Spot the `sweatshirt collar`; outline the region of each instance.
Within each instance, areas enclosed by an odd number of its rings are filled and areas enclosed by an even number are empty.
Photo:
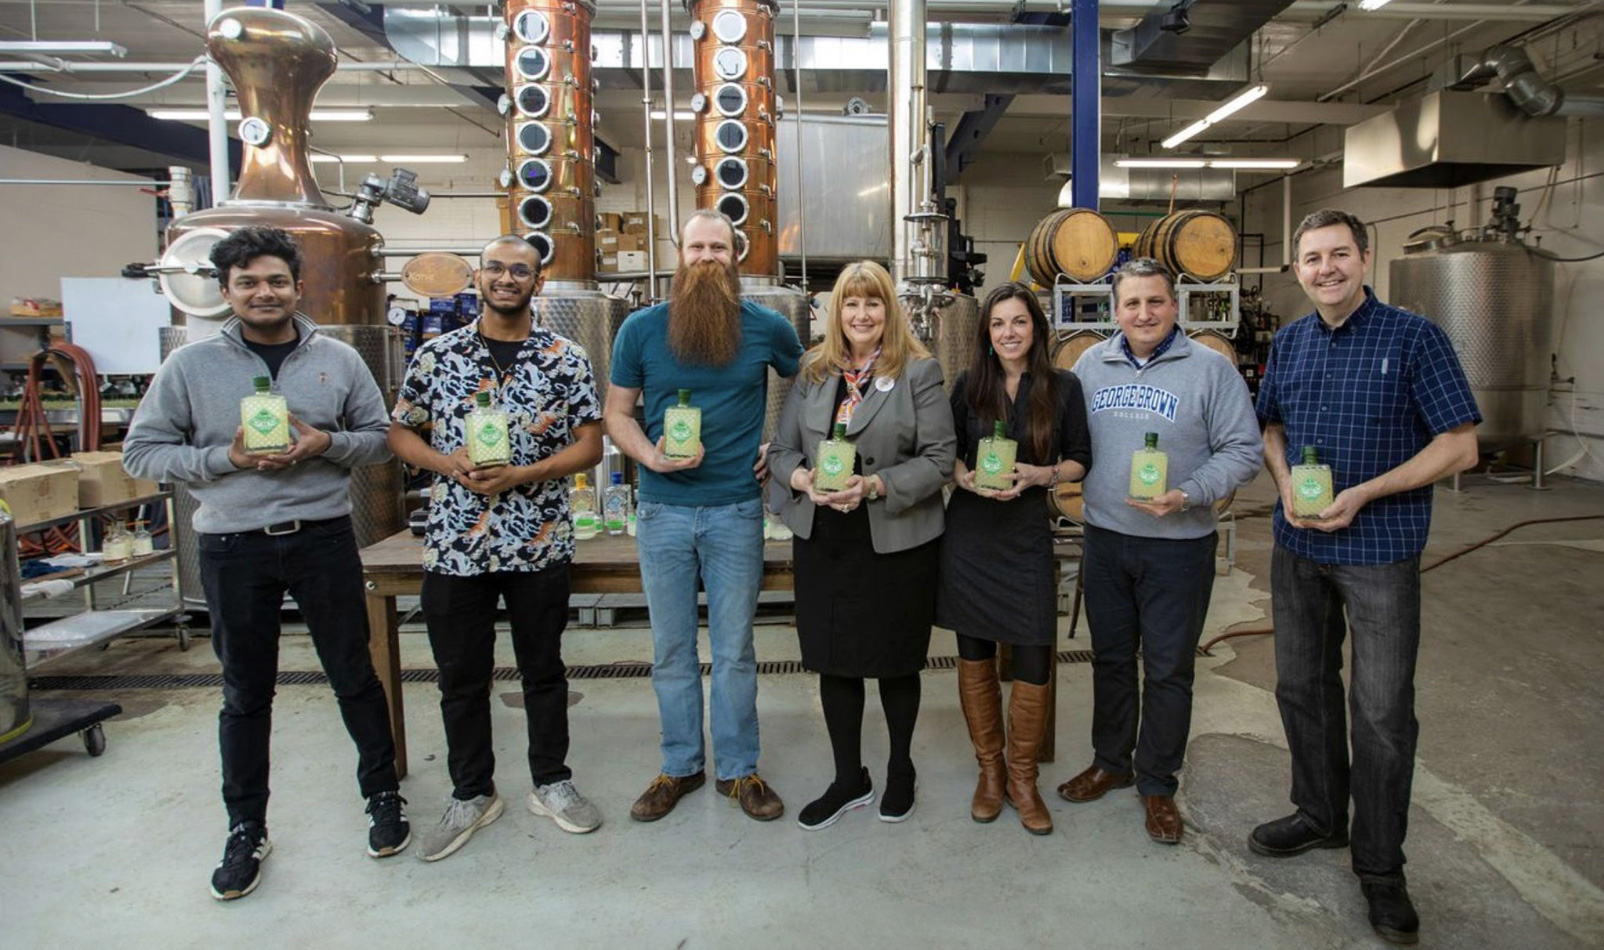
[[[298,332],[297,350],[307,345],[319,328],[317,324],[304,314],[298,311],[291,316]],[[241,346],[245,345],[242,329],[242,321],[236,316],[230,316],[219,329],[219,334],[227,337]]]

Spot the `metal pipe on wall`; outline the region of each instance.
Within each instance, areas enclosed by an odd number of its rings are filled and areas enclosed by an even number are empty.
[[[793,58],[793,87],[796,99],[795,120],[797,125],[796,146],[793,156],[797,169],[797,209],[799,238],[797,244],[800,254],[800,288],[807,294],[806,203],[802,190],[802,183],[805,178],[804,154],[806,150],[802,146],[803,97],[800,62],[797,52],[800,48],[800,0],[792,0],[793,30],[792,54]],[[776,196],[776,217],[778,218],[778,197]],[[776,91],[776,110],[778,113],[778,95]],[[784,277],[782,265],[780,277]]]
[[[640,0],[642,70],[642,106],[644,165],[646,197],[646,212],[648,267],[648,304],[658,299],[656,230],[655,223],[655,188],[653,178],[653,153],[652,138],[650,62],[650,32],[647,0]],[[670,47],[665,37],[663,48],[665,58],[670,55]],[[670,124],[673,119],[670,111]]]
[[[680,247],[679,209],[677,197],[677,160],[674,131],[675,94],[674,95],[670,11],[671,0],[661,0],[660,8],[661,30],[663,39],[664,119],[666,141],[665,146],[668,216],[670,239],[675,247]]]
[[[212,201],[214,205],[228,199],[230,195],[229,144],[225,112],[226,94],[222,69],[215,61],[208,59],[205,69],[208,116],[208,146]],[[222,0],[205,0],[202,8],[207,29],[215,17],[222,12]]]

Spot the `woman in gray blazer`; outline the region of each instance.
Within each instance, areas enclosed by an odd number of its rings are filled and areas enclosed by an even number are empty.
[[[820,695],[835,762],[835,779],[823,795],[802,809],[798,823],[807,830],[819,830],[874,799],[873,784],[860,756],[866,677],[877,677],[892,747],[879,817],[897,823],[913,813],[915,776],[910,747],[920,699],[919,672],[925,664],[934,613],[940,536],[945,525],[941,489],[952,473],[956,446],[952,415],[939,364],[914,337],[899,307],[890,275],[875,262],[850,263],[835,282],[823,340],[805,355],[768,452],[774,508],[793,532],[797,625],[804,667],[820,674]],[[815,487],[812,459],[838,422],[857,449],[854,470],[842,491],[824,492]]]

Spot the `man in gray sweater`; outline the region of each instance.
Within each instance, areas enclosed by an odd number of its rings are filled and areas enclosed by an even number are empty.
[[[1146,831],[1157,842],[1174,845],[1182,839],[1183,823],[1173,800],[1190,727],[1194,656],[1210,601],[1217,544],[1215,504],[1254,478],[1262,462],[1262,441],[1246,385],[1231,362],[1192,341],[1177,327],[1178,305],[1173,277],[1154,260],[1133,259],[1114,276],[1118,332],[1085,352],[1074,367],[1088,409],[1094,464],[1084,482],[1085,520],[1084,590],[1094,655],[1093,765],[1057,789],[1065,800],[1087,803],[1135,782],[1144,804]],[[1131,458],[1153,433],[1169,464],[1161,492],[1146,500],[1131,499]],[[1136,658],[1140,646],[1144,684],[1139,691]]]
[[[215,652],[222,664],[224,687],[219,731],[224,799],[230,828],[223,858],[212,877],[211,894],[220,901],[243,897],[258,886],[262,861],[271,850],[266,825],[271,708],[276,680],[281,611],[286,592],[295,599],[359,753],[358,781],[370,818],[368,854],[376,858],[397,854],[411,839],[399,790],[385,695],[371,663],[360,563],[351,521],[348,488],[352,469],[386,460],[387,412],[373,377],[354,348],[319,334],[317,324],[295,309],[302,291],[299,250],[286,232],[275,228],[241,228],[219,242],[212,253],[224,296],[235,312],[216,336],[181,346],[161,366],[135,415],[124,444],[124,466],[137,477],[186,484],[199,503],[193,521]],[[264,375],[287,400],[293,443],[279,455],[249,455],[244,451],[240,403]]]

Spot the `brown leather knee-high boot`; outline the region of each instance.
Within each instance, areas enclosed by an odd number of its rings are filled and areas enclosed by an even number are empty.
[[[1000,688],[994,660],[976,661],[960,659],[958,663],[958,679],[961,704],[980,771],[971,809],[971,816],[976,822],[988,823],[995,820],[1001,812],[1005,778],[1004,757],[1004,740]]]
[[[1053,826],[1050,814],[1037,789],[1038,755],[1048,717],[1051,713],[1049,702],[1050,689],[1048,685],[1033,685],[1015,679],[1011,687],[1008,720],[1007,753],[1007,800],[1018,812],[1022,825],[1033,834],[1043,835],[1050,834]]]

